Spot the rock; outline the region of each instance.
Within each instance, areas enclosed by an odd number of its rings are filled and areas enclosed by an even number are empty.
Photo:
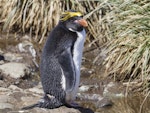
[[[11,91],[7,88],[0,87],[0,92],[4,92],[2,93],[6,92]]]
[[[101,108],[108,107],[113,105],[113,103],[110,99],[103,97],[105,98],[100,99],[102,100],[97,101],[95,105],[97,108]]]
[[[28,113],[81,113],[77,110],[72,108],[68,108],[64,106],[62,106],[62,107],[54,109],[50,109],[40,108],[35,108],[28,110],[24,110],[21,112],[25,112],[26,111]],[[21,107],[29,106],[36,103],[40,100],[40,97],[35,96],[31,96],[25,97],[26,96],[22,97],[21,98],[22,103],[23,101],[23,105]]]
[[[21,97],[21,100],[23,103],[22,107],[21,105],[20,107],[22,108],[26,106],[29,106],[36,103],[40,100],[40,97],[37,97],[32,95],[30,96],[25,96]],[[42,96],[41,95],[41,97],[42,97]]]
[[[12,97],[5,94],[6,95],[0,95],[0,109],[13,109],[14,107],[14,105],[10,103],[15,103],[15,99]],[[8,95],[8,92],[7,93]]]
[[[83,85],[79,87],[79,92],[85,92],[89,90],[91,88],[88,86]]]
[[[11,63],[6,63],[2,65],[0,65],[0,71],[1,69],[4,75],[8,75],[13,78],[17,79],[18,78],[24,77],[28,72],[29,75],[29,70],[25,64],[21,63],[9,62]]]
[[[8,102],[10,97],[7,95],[0,95],[1,98],[0,99],[1,104],[3,102]]]
[[[83,66],[81,68],[81,76],[86,76],[87,77],[91,76],[94,72],[94,69],[89,69]]]
[[[43,94],[43,90],[36,87],[35,87],[28,89],[29,91],[35,93],[39,94]]]
[[[103,99],[104,97],[98,94],[86,94],[84,93],[80,94],[82,93],[77,93],[77,98],[81,100],[95,101],[99,101]]]
[[[12,96],[4,95],[0,95],[0,102],[2,103],[15,102],[16,98],[15,100]]]
[[[2,55],[0,55],[0,61],[3,60],[4,60],[4,56]]]
[[[4,109],[8,108],[11,109],[15,107],[11,104],[9,103],[1,103],[0,101],[0,109]]]
[[[0,60],[0,65],[4,64],[4,60]]]
[[[55,109],[49,109],[39,108],[35,108],[31,110],[29,110],[29,112],[36,113],[81,113],[79,110],[71,108],[69,108],[62,106],[62,107]]]
[[[8,88],[14,91],[23,91],[23,90],[15,85],[10,85]]]
[[[15,61],[19,61],[23,59],[24,58],[19,55],[20,54],[12,53],[9,52],[4,54],[4,59],[7,61],[11,61],[9,62]]]
[[[106,97],[124,97],[125,95],[125,93],[123,89],[126,89],[120,86],[123,86],[114,82],[111,82],[106,85],[104,87],[103,95]]]

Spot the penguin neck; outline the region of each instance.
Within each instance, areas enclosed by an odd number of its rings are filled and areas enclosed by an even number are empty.
[[[59,26],[63,29],[68,32],[69,32],[71,31],[67,28],[65,26],[62,22],[59,22]]]

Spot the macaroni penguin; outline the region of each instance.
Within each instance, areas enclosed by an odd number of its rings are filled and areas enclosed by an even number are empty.
[[[83,19],[83,15],[79,12],[75,11],[65,11],[67,12],[63,12],[59,22],[57,26],[52,30],[44,46],[42,53],[40,67],[41,80],[44,92],[44,97],[36,104],[22,108],[25,109],[29,109],[34,107],[38,107],[51,109],[59,107],[63,105],[65,105],[71,107],[77,106],[78,105],[72,102],[76,99],[76,94],[78,89],[80,78],[80,69],[82,57],[84,43],[86,35],[85,29],[83,28],[87,27],[87,23],[85,19]]]

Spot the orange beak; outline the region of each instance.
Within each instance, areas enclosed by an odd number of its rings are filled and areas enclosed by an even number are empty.
[[[86,20],[85,19],[84,19],[77,20],[78,23],[84,27],[87,27],[88,25]]]

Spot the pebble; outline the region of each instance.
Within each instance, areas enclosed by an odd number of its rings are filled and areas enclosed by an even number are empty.
[[[89,90],[90,88],[90,86],[84,85],[83,85],[79,87],[79,92],[85,92]]]

